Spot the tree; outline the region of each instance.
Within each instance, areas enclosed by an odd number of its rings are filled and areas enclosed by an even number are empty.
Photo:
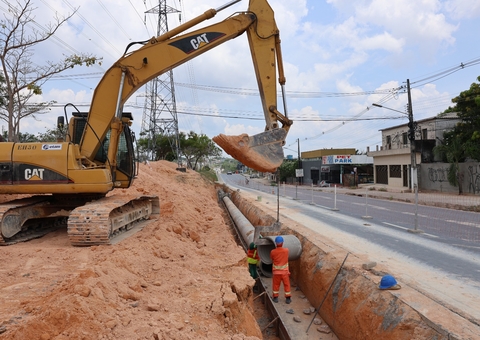
[[[47,129],[46,132],[42,133],[37,133],[37,138],[39,142],[56,142],[60,140],[60,139],[64,139],[66,130],[66,126],[62,128],[58,127],[53,128],[55,129]]]
[[[463,91],[456,97],[451,100],[455,105],[445,110],[445,113],[452,112],[457,112],[461,122],[456,125],[452,130],[444,134],[444,141],[447,145],[451,140],[454,141],[458,138],[458,142],[464,146],[465,157],[469,157],[480,162],[480,84],[478,83],[472,83],[469,90]],[[476,80],[480,82],[480,75]]]
[[[203,160],[208,157],[217,156],[221,156],[221,149],[215,145],[213,141],[204,134],[199,135],[192,131],[191,131],[185,139],[185,134],[181,133],[180,136],[180,148],[182,153],[185,157],[188,165],[191,169],[196,170],[198,162]]]
[[[295,178],[296,176],[296,170],[298,167],[298,160],[293,160],[285,159],[281,165],[280,164],[279,171],[280,181],[282,182],[286,182],[288,178]]]
[[[460,171],[459,163],[463,161],[465,156],[465,148],[463,144],[459,135],[457,135],[449,139],[447,143],[443,143],[434,147],[433,151],[436,155],[445,159],[450,165],[447,175],[447,178],[450,184],[454,186],[458,186],[459,190],[459,195],[463,194],[463,187],[462,185],[463,175]]]
[[[16,5],[9,4],[9,10],[0,21],[0,53],[1,71],[4,78],[5,106],[0,108],[0,118],[8,123],[8,139],[12,141],[18,141],[20,122],[23,118],[30,117],[36,118],[36,114],[45,113],[53,102],[32,103],[31,98],[42,93],[42,85],[54,75],[73,67],[83,65],[90,66],[101,60],[89,54],[76,54],[65,56],[63,60],[56,62],[49,61],[42,65],[37,65],[32,62],[35,46],[51,38],[63,24],[75,14],[76,10],[71,14],[65,17],[55,17],[54,22],[49,24],[41,31],[34,28],[36,24],[33,13],[35,9],[29,0],[17,0]]]
[[[154,150],[153,154],[151,158],[156,161],[157,160],[165,160],[172,161],[176,159],[176,155],[172,148],[170,143],[171,137],[163,135],[159,135],[154,142]],[[151,140],[147,138],[140,138],[138,141],[139,152],[142,154],[149,154],[152,149]]]

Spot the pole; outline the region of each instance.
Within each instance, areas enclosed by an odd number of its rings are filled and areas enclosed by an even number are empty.
[[[301,156],[300,151],[300,147],[299,138],[297,139],[298,149],[298,168],[301,169],[302,169]],[[297,180],[300,181],[300,178]]]
[[[331,284],[326,293],[322,301],[317,309],[306,331],[307,334],[308,332],[308,331],[315,318],[324,302],[329,292],[337,278],[340,272],[350,253],[351,252],[348,252],[345,258],[337,272],[337,273]]]
[[[336,187],[337,188],[335,184],[334,189],[334,208],[331,210],[336,211],[338,211],[336,203],[337,201],[337,191]]]
[[[411,96],[410,83],[409,79],[407,79],[407,84],[408,106],[408,114],[409,124],[408,122],[409,130],[410,149],[411,153],[411,190],[413,194],[417,185],[417,173],[415,147],[415,124],[413,120],[413,112]]]
[[[277,208],[277,222],[279,222],[279,210],[280,194],[279,195],[280,187],[280,171],[278,168],[276,173],[277,175]]]
[[[314,203],[313,198],[314,197],[313,192],[313,182],[312,180],[311,189],[311,205],[315,204]]]

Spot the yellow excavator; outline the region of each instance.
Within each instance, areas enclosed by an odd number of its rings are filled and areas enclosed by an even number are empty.
[[[292,121],[277,110],[277,93],[276,82],[277,70],[285,108],[284,76],[278,29],[275,22],[274,13],[266,0],[250,0],[248,10],[236,13],[216,24],[187,33],[185,31],[214,16],[220,11],[242,0],[235,0],[217,9],[212,9],[162,35],[140,43],[141,47],[129,53],[130,44],[124,54],[104,75],[95,90],[89,113],[74,112],[69,122],[66,135],[63,141],[51,143],[22,143],[6,142],[0,143],[0,194],[28,195],[28,197],[9,201],[0,205],[0,245],[7,245],[42,236],[54,228],[67,225],[68,235],[72,245],[81,246],[108,244],[118,234],[130,229],[139,221],[153,218],[161,212],[158,196],[106,196],[112,189],[129,187],[138,171],[134,153],[134,136],[130,128],[133,119],[131,115],[123,111],[123,105],[136,90],[157,76],[217,46],[246,32],[248,39],[261,97],[266,123],[265,131],[256,135],[225,136],[221,135],[214,137],[214,141],[233,157],[249,167],[262,172],[274,172],[283,162],[283,146]]]

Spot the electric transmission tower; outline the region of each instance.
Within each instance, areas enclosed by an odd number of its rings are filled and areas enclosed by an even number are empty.
[[[157,152],[156,143],[158,139],[163,136],[168,137],[171,148],[175,154],[179,168],[181,163],[180,158],[178,123],[173,76],[173,71],[170,70],[152,80],[146,84],[146,97],[142,120],[141,135],[148,140],[148,157],[152,160],[157,160]],[[167,5],[167,0],[159,0],[159,5],[145,12],[148,14],[158,14],[157,37],[169,31],[168,28],[167,14],[176,13],[180,13],[180,11]]]

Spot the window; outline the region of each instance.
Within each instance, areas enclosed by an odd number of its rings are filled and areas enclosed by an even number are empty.
[[[423,140],[427,140],[428,138],[428,130],[426,129],[422,129],[422,138]]]
[[[390,145],[391,143],[391,136],[389,135],[387,136],[386,137],[386,145]]]
[[[391,165],[389,166],[389,170],[390,172],[389,177],[394,178],[401,178],[401,165]]]
[[[405,131],[402,135],[402,142],[404,145],[408,144],[408,133],[406,132]]]

